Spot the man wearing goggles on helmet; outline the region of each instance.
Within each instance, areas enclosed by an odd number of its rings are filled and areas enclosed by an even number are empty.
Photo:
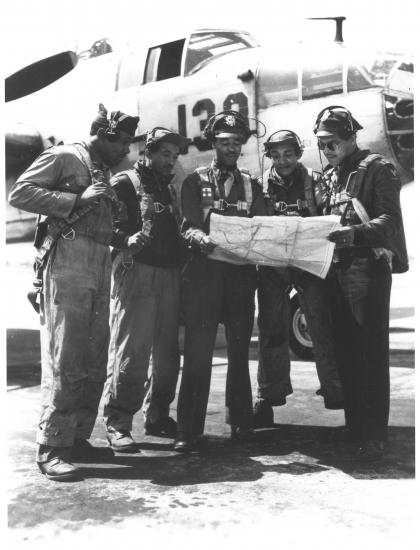
[[[323,175],[323,182],[326,201],[325,213],[339,215],[342,227],[328,235],[329,240],[335,243],[336,248],[328,280],[333,296],[332,307],[334,338],[338,366],[344,392],[346,426],[342,431],[343,436],[357,444],[357,458],[364,460],[374,460],[382,457],[387,436],[390,396],[389,367],[389,310],[392,272],[402,273],[408,269],[408,263],[399,197],[401,184],[394,166],[381,156],[358,148],[356,133],[363,128],[345,107],[331,105],[319,113],[314,128],[320,149],[329,163]]]

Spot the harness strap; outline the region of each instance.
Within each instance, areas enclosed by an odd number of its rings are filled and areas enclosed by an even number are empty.
[[[211,171],[210,167],[199,167],[194,171],[200,176],[201,190],[201,200],[203,211],[203,221],[206,221],[209,214],[212,209],[223,211],[229,208],[235,208],[239,211],[245,211],[249,213],[253,198],[252,193],[252,181],[250,173],[246,170],[242,168],[239,169],[242,179],[244,187],[245,201],[238,201],[235,203],[229,203],[224,199],[220,198],[218,187],[216,182],[212,182]]]
[[[39,247],[34,262],[34,268],[35,274],[33,282],[33,289],[28,292],[27,297],[37,313],[41,310],[38,301],[38,297],[41,293],[43,288],[43,270],[49,255],[59,238],[62,236],[67,239],[74,240],[74,230],[72,226],[80,219],[91,211],[95,206],[93,203],[73,213],[67,220],[59,220],[50,226],[48,232]],[[87,151],[82,144],[73,144],[75,150],[82,163],[87,167],[92,181],[96,176],[95,172],[100,172],[94,166]]]
[[[295,204],[289,204],[283,201],[276,203],[276,210],[281,213],[284,213],[288,211],[299,211],[303,209],[308,209],[311,216],[317,215],[317,206],[322,206],[322,191],[318,183],[320,177],[319,173],[309,168],[303,167],[305,175],[304,180],[304,192],[305,200],[298,199]],[[268,168],[264,173],[262,177],[263,193],[267,196],[269,188],[269,179],[271,168]]]
[[[268,191],[269,183],[269,175],[271,170],[269,167],[263,174],[262,179],[262,183],[263,191],[264,195],[267,195]]]
[[[318,207],[322,206],[323,203],[322,190],[319,183],[321,175],[315,171],[310,168],[306,168],[306,172],[304,180],[304,193],[307,204],[306,208],[307,208],[311,216],[316,216],[318,212]]]
[[[356,171],[350,173],[349,177],[347,182],[345,191],[352,197],[358,197],[363,184],[366,177],[367,173],[369,167],[375,160],[384,158],[378,154],[368,154],[365,158],[361,160]]]
[[[203,221],[205,222],[213,206],[214,196],[219,197],[217,185],[213,188],[211,184],[209,171],[211,170],[207,167],[198,167],[195,171],[197,172],[200,178],[201,188],[201,197],[203,212]]]
[[[357,197],[353,197],[351,200],[355,211],[362,223],[366,223],[370,221],[369,216],[365,208],[361,202]],[[373,253],[376,259],[383,257],[385,258],[390,266],[392,271],[392,262],[393,252],[383,247],[376,247],[372,249]]]
[[[136,170],[134,169],[131,169],[121,172],[121,174],[126,174],[129,178],[135,189],[137,195],[139,196],[141,192],[141,180]],[[173,211],[173,205],[165,205],[160,202],[154,202],[154,211],[157,215],[167,210],[172,213]],[[171,199],[173,196],[174,190],[170,189]]]
[[[136,193],[140,193],[140,187],[141,181],[139,176],[136,170],[134,169],[129,169],[124,171],[123,171],[119,174],[125,174],[130,180],[136,192]]]

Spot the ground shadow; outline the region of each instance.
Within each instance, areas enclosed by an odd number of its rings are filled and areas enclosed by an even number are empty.
[[[271,429],[258,431],[255,441],[245,443],[233,442],[223,437],[210,437],[199,453],[184,455],[173,452],[171,442],[156,438],[139,444],[139,454],[109,456],[109,448],[103,447],[105,459],[91,463],[74,461],[81,469],[83,481],[75,483],[53,483],[42,477],[35,469],[32,455],[30,460],[20,461],[16,471],[21,478],[18,491],[14,493],[8,509],[9,527],[33,527],[50,522],[52,517],[56,520],[70,521],[73,526],[83,525],[86,520],[103,522],[140,515],[152,517],[159,513],[159,498],[163,495],[170,500],[170,507],[196,505],[202,494],[230,490],[217,485],[219,483],[238,484],[258,481],[268,472],[279,474],[278,482],[281,483],[281,473],[295,476],[308,475],[315,476],[334,471],[343,472],[355,479],[373,480],[388,479],[410,479],[414,477],[414,428],[392,427],[386,456],[383,461],[373,464],[360,464],[355,461],[348,445],[331,443],[330,437],[334,428],[311,426],[279,425]],[[178,487],[189,495],[195,495],[190,505],[181,501],[177,492]],[[209,484],[216,484],[213,489]]]
[[[259,430],[253,442],[233,442],[223,437],[210,437],[197,453],[183,455],[172,453],[163,457],[159,450],[165,453],[172,448],[169,443],[139,444],[140,453],[136,455],[115,455],[111,464],[91,465],[81,464],[84,476],[88,478],[127,479],[149,479],[154,484],[170,486],[189,485],[231,481],[229,482],[256,481],[266,472],[273,472],[297,475],[320,472],[331,469],[338,469],[356,479],[398,479],[413,478],[415,474],[414,439],[414,428],[406,427],[391,427],[386,455],[383,460],[375,463],[363,463],[355,459],[354,446],[347,443],[335,443],[330,440],[334,428],[312,426],[279,425],[271,429]],[[154,450],[159,452],[154,456],[148,456],[140,451]]]

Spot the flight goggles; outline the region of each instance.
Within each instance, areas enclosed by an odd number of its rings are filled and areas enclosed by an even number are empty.
[[[334,151],[338,149],[339,145],[340,145],[339,142],[332,140],[333,141],[323,142],[320,140],[318,140],[318,145],[319,149],[323,151],[324,150],[326,149],[330,151]]]

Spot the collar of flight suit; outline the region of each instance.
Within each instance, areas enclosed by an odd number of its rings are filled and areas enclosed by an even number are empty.
[[[138,173],[141,180],[144,181],[145,177],[148,183],[153,185],[153,184],[164,187],[168,186],[174,178],[175,174],[171,174],[168,176],[164,176],[159,174],[150,167],[146,165],[144,161],[138,161],[135,163],[134,168]]]
[[[286,178],[280,175],[276,170],[274,166],[271,166],[270,170],[269,177],[273,184],[277,185],[283,188],[287,191],[295,184],[295,182],[299,181],[302,173],[302,164],[298,163],[294,171]]]

